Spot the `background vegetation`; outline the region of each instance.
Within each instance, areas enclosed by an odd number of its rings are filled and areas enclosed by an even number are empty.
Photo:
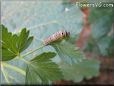
[[[67,82],[71,84],[81,82],[86,83],[90,80],[100,76],[105,73],[101,72],[102,67],[105,63],[105,68],[109,68],[112,72],[114,68],[113,60],[114,54],[113,55],[114,47],[113,45],[114,41],[114,36],[113,29],[114,31],[113,21],[114,23],[113,14],[113,8],[81,8],[75,5],[75,0],[73,0],[43,1],[34,1],[2,1],[1,6],[1,17],[2,21],[1,22],[2,38],[1,40],[2,48],[1,75],[2,84],[52,84],[50,83],[59,84],[66,84]],[[47,46],[43,45],[43,40],[60,30],[65,30],[71,33],[69,39],[63,39],[62,41],[56,42]],[[99,83],[104,83],[107,78],[105,80],[102,78],[101,79],[97,78],[96,82]],[[112,85],[114,78],[112,73],[110,73],[110,82]],[[103,80],[105,81],[97,82],[97,80]]]

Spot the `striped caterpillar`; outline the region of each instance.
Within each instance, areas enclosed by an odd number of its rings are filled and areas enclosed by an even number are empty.
[[[61,40],[69,36],[70,34],[71,33],[64,30],[60,30],[62,31],[59,31],[50,36],[46,39],[43,41],[44,46],[45,45],[48,45],[59,40]]]

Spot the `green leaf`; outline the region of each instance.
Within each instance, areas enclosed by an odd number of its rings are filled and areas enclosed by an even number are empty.
[[[113,8],[107,8],[109,7],[105,8],[101,7],[102,8],[90,8],[90,12],[89,19],[91,24],[92,32],[92,36],[97,39],[98,39],[104,36],[105,35],[106,36],[111,30],[112,23],[114,22],[113,17],[114,13],[113,12]]]
[[[15,57],[17,56],[12,52],[11,51],[6,49],[2,49],[2,57],[3,57],[5,58],[2,58],[3,61],[10,60],[14,58]],[[8,57],[9,58],[6,58],[4,57]]]
[[[104,17],[105,16],[109,17],[110,20],[113,21],[112,16],[113,18],[113,8],[108,7],[110,8],[106,7],[108,8],[99,7],[101,8],[89,8],[90,10],[89,20],[91,23],[96,22],[100,19]],[[105,21],[104,20],[104,22],[105,22]]]
[[[69,64],[81,62],[80,61],[86,58],[84,56],[83,54],[79,49],[79,48],[75,46],[75,45],[70,43],[65,40],[61,41],[63,42],[53,44],[52,46],[54,47],[60,58],[64,61]]]
[[[2,8],[4,16],[1,17],[5,17],[4,15],[7,15],[5,11],[12,11],[14,10],[9,10],[14,8],[18,9],[18,11],[16,10],[13,12],[11,13],[14,13],[14,16],[8,17],[8,19],[2,21],[3,24],[7,26],[9,30],[16,32],[21,28],[26,26],[27,27],[31,30],[31,35],[32,33],[35,37],[35,41],[33,43],[34,46],[33,46],[31,46],[31,49],[37,48],[35,46],[41,46],[40,45],[43,39],[47,38],[50,35],[60,30],[64,29],[71,32],[71,33],[75,34],[80,32],[82,28],[82,22],[83,18],[82,17],[82,13],[79,8],[72,4],[73,5],[69,7],[68,5],[63,5],[63,0],[58,1],[40,1],[40,4],[39,1],[35,1],[35,3],[23,2],[24,4],[19,3],[21,2],[10,2],[3,4],[4,8]],[[25,40],[27,39],[23,37],[22,40]],[[68,8],[69,10],[67,11],[64,9]],[[23,33],[28,31],[23,30]],[[16,5],[20,4],[20,6],[19,7]],[[31,10],[26,10],[26,8],[30,9]],[[26,13],[29,15],[25,16],[25,14]],[[19,46],[21,46],[21,43],[19,43]],[[10,17],[11,19],[11,20],[9,19]],[[23,50],[22,47],[21,50]],[[52,50],[52,48],[49,49]],[[25,42],[23,41],[21,42]],[[22,8],[24,9],[21,9]],[[46,15],[48,16],[45,16]],[[19,40],[21,41],[20,39]]]
[[[10,62],[8,61],[8,62],[3,62],[3,61],[1,61],[2,68],[1,68],[1,77],[2,77],[2,79],[4,79],[4,81],[1,82],[2,84],[13,84],[13,83],[17,83],[17,84],[21,82],[21,84],[24,84],[25,81],[24,81],[26,73],[24,69],[25,66],[20,66],[18,64],[19,61],[16,60],[11,60],[17,63],[17,64],[12,64],[10,63],[11,61]],[[11,71],[9,72],[9,71]],[[22,62],[22,61],[21,62]],[[16,73],[17,73],[17,74]],[[15,74],[16,74],[16,75]],[[16,78],[15,78],[16,77]]]
[[[107,51],[109,56],[113,57],[114,55],[114,39],[112,39],[109,44]]]
[[[16,41],[15,37],[11,34],[13,33],[8,32],[7,28],[3,25],[1,25],[2,33],[2,41],[1,39],[2,47],[2,60],[5,61],[13,59],[16,55],[16,47],[12,44],[14,44],[14,41]]]
[[[111,38],[109,37],[104,37],[98,41],[97,44],[100,50],[101,55],[105,55],[104,56],[108,55],[107,49],[109,48],[109,45],[111,41]]]
[[[90,22],[92,25],[91,24],[92,32],[92,36],[97,39],[101,39],[100,38],[107,35],[111,30],[112,24],[114,20],[113,19],[113,14],[114,16],[113,9],[114,8],[107,8],[109,7],[105,8],[101,7],[103,8],[90,8],[90,14],[89,18]]]
[[[23,47],[23,43],[24,45],[27,40],[29,33],[29,31],[26,31],[26,28],[23,28],[19,35],[18,42],[17,41],[19,50]]]
[[[24,51],[25,49],[29,47],[29,46],[32,42],[33,40],[33,36],[32,36],[28,38],[26,42],[20,50],[20,51]]]
[[[26,72],[26,83],[29,84],[49,84],[49,82],[56,80],[58,80],[62,79],[62,74],[57,64],[51,61],[50,59],[54,57],[56,54],[52,52],[47,52],[40,54],[40,55],[35,57],[35,58],[32,59],[28,65]]]
[[[39,55],[31,60],[32,61],[38,61],[43,62],[41,61],[46,61],[56,56],[56,53],[50,52],[46,52],[44,53]]]
[[[113,35],[112,26],[113,22],[114,22],[113,18],[114,12],[113,13],[113,8],[107,8],[109,7],[105,8],[101,7],[102,8],[90,8],[90,11],[89,20],[91,24],[92,33],[91,33],[94,43],[90,42],[92,40],[88,40],[88,43],[86,49],[89,47],[90,49],[90,46],[92,51],[95,50],[94,52],[96,53],[96,52],[104,56],[107,56],[108,54],[108,53],[110,42],[113,38],[112,36],[109,36],[109,34],[111,31]]]
[[[62,61],[63,62],[59,63],[59,65],[62,71],[64,76],[64,80],[71,80],[75,82],[79,82],[83,80],[84,78],[89,79],[93,77],[98,76],[99,72],[99,67],[100,65],[98,61],[94,60],[90,59],[92,60],[84,59],[86,60],[82,60],[80,63],[71,65],[67,64],[66,63]]]
[[[1,39],[2,47],[2,59],[3,61],[7,61],[12,59],[16,57],[17,56],[28,47],[31,43],[33,39],[33,37],[29,37],[29,31],[26,30],[26,28],[22,29],[22,30],[19,35],[15,34],[13,34],[10,32],[8,32],[8,29],[3,25],[1,25],[2,31],[2,41]]]
[[[88,40],[86,45],[85,46],[84,52],[85,51],[93,52],[99,55],[101,51],[100,50],[97,42],[99,41],[97,40],[96,39],[91,36],[93,35],[91,35]]]
[[[64,29],[74,34],[79,33],[82,29],[82,25],[83,17],[82,13],[79,8],[74,5],[70,6],[66,5],[63,5],[63,0],[58,0],[54,1],[50,0],[46,1],[48,0],[43,1],[43,0],[36,0],[32,2],[27,1],[17,2],[12,1],[8,2],[6,1],[2,1],[1,6],[2,13],[1,18],[2,19],[1,23],[5,25],[8,29],[8,30],[13,32],[16,33],[21,30],[24,28],[22,27],[27,27],[27,29],[29,29],[31,34],[34,35],[34,41],[32,42],[32,46],[29,46],[29,49],[27,49],[26,48],[26,52],[29,52],[29,50],[34,49],[32,50],[36,49],[36,46],[40,46],[42,42],[42,40],[46,38],[50,35],[60,30]],[[39,51],[40,52],[42,53],[44,52],[51,51],[55,52],[56,51],[52,48],[54,47],[47,46],[45,47],[37,52],[36,52],[32,55],[37,55]],[[11,64],[13,64],[20,67],[24,67],[24,65],[22,61],[16,62],[18,61],[11,60]],[[12,74],[12,71],[8,71],[6,70],[8,73],[10,75],[18,76],[18,73],[13,72]],[[23,83],[20,81],[25,81],[21,79],[23,78],[18,77],[14,77],[17,79],[15,80],[19,79],[18,83],[21,84]],[[57,59],[59,59],[57,55],[54,59],[55,62],[60,61]],[[3,84],[7,84],[6,80],[3,79],[5,78],[2,78]],[[31,56],[27,56],[26,60],[27,59],[32,57]],[[17,84],[16,82],[12,82],[13,84]],[[68,10],[68,11],[66,10],[67,8]],[[15,75],[13,74],[15,73]],[[27,10],[28,9],[30,10]],[[26,14],[28,15],[25,15]]]

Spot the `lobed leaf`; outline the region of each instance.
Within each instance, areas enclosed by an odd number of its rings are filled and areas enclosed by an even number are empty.
[[[15,34],[13,34],[10,32],[8,32],[8,29],[3,25],[1,25],[2,33],[2,41],[1,39],[2,47],[2,57],[3,55],[2,59],[3,61],[7,61],[12,59],[16,57],[17,56],[28,47],[31,43],[33,39],[33,37],[29,37],[29,31],[26,30],[26,28],[22,29],[22,30],[19,35]]]
[[[77,63],[86,58],[84,57],[83,53],[78,49],[80,48],[77,47],[73,44],[64,40],[59,43],[56,43],[52,45],[55,49],[59,56],[62,60],[69,64]]]
[[[91,78],[99,75],[99,62],[96,60],[94,60],[90,59],[92,60],[84,59],[86,60],[82,60],[80,63],[71,65],[67,64],[66,63],[62,61],[63,62],[59,63],[59,65],[62,71],[64,76],[64,80],[71,80],[75,82],[79,82],[83,80],[84,78],[89,79]]]
[[[43,53],[37,56],[31,60],[27,67],[26,72],[26,83],[29,84],[48,84],[53,81],[55,80],[59,80],[62,79],[62,74],[57,64],[51,61],[50,59],[54,57],[56,54],[52,52],[47,52]]]

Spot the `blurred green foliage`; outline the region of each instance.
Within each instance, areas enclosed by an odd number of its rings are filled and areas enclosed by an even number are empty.
[[[101,52],[98,54],[105,56],[112,56],[112,57],[114,56],[113,52],[114,46],[110,44],[112,44],[114,40],[114,26],[113,28],[114,17],[113,19],[114,12],[113,8],[89,8],[90,10],[89,20],[90,22],[92,31],[91,36],[89,40],[87,46],[89,47],[85,48],[90,51],[91,51],[95,50],[96,53],[97,51]],[[91,40],[95,41],[93,42],[89,41]],[[95,49],[97,47],[96,51]]]
[[[32,2],[26,1],[27,2],[22,1],[22,3],[20,2],[12,2],[14,1],[7,2],[3,1],[2,4],[2,23],[9,28],[7,29],[13,33],[18,33],[19,30],[21,30],[22,35],[18,36],[20,37],[19,42],[19,47],[23,47],[24,46],[26,48],[18,48],[22,50],[17,50],[20,51],[24,51],[20,54],[23,55],[23,53],[28,52],[31,50],[33,50],[37,47],[42,45],[42,41],[46,38],[59,30],[63,29],[68,31],[71,32],[71,36],[74,37],[75,35],[80,33],[82,29],[82,19],[83,21],[82,13],[79,7],[75,6],[75,4],[74,4],[70,6],[68,4],[64,4],[62,0],[57,0],[59,1],[36,1]],[[18,73],[17,71],[13,72],[10,70],[7,71],[7,75],[11,75],[16,79],[11,81],[11,84],[19,83],[19,84],[26,80],[26,83],[31,84],[48,83],[48,85],[51,81],[61,79],[62,74],[61,74],[60,70],[61,70],[63,74],[63,78],[66,80],[72,80],[75,82],[79,82],[85,78],[90,78],[99,74],[99,62],[95,60],[82,59],[85,58],[84,54],[76,47],[73,44],[76,39],[70,37],[69,42],[65,40],[57,44],[56,42],[56,46],[46,46],[30,55],[25,58],[24,62],[20,60],[21,61],[16,61],[15,59],[10,61],[7,61],[7,63],[17,67],[22,68],[26,71],[26,78],[25,76],[23,80]],[[28,44],[25,44],[30,42],[26,42],[28,39],[28,31],[24,29],[20,29],[23,27],[27,27],[30,31],[30,34],[34,35],[34,39],[28,49],[27,50]],[[3,76],[2,78],[3,84],[7,84],[7,81]],[[49,53],[50,52],[49,51],[58,53],[55,57],[55,53]],[[73,60],[75,62],[72,64],[66,64],[66,62],[71,63],[72,63]],[[12,40],[14,43],[19,41]],[[57,50],[58,47],[60,51]],[[78,73],[80,74],[78,76],[77,72]],[[11,12],[7,14],[7,12]],[[47,53],[43,53],[45,52],[49,52]],[[64,63],[64,64],[60,64],[60,63]],[[70,77],[70,75],[72,76],[74,77]],[[12,79],[7,78],[10,80]],[[14,81],[17,80],[17,82]],[[26,49],[25,51],[23,50]],[[76,71],[71,71],[74,70]],[[65,64],[65,68],[64,67]]]

